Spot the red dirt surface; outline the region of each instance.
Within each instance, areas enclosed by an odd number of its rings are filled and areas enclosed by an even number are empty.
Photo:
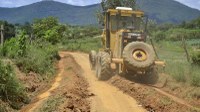
[[[45,88],[43,85],[37,85],[40,84],[34,74],[32,74],[24,79],[23,80],[27,83],[28,80],[34,80],[26,85],[30,85],[26,88],[30,91],[38,91],[39,95],[33,99],[32,103],[21,110],[23,112],[43,112],[47,109],[52,109],[48,111],[69,112],[88,112],[92,111],[96,112],[123,112],[129,112],[133,110],[140,110],[141,112],[145,111],[152,112],[199,112],[199,110],[195,110],[192,105],[185,101],[177,97],[166,92],[170,91],[165,92],[165,88],[160,89],[155,87],[139,83],[132,80],[117,75],[113,77],[107,82],[98,81],[95,77],[95,73],[91,71],[89,66],[88,55],[83,53],[78,53],[60,52],[61,60],[59,61],[58,68],[59,72],[57,76],[50,86]],[[49,101],[55,101],[57,105],[53,105]],[[61,100],[58,102],[56,98],[58,96]],[[44,88],[42,90],[37,88]],[[144,107],[145,109],[141,108]]]
[[[130,81],[124,78],[119,76],[116,76],[109,80],[109,83],[117,87],[125,93],[131,96],[139,101],[143,107],[145,107],[148,111],[153,112],[198,112],[198,110],[196,110],[193,108],[189,106],[186,106],[188,105],[183,103],[185,102],[182,102],[183,104],[178,103],[168,96],[162,94],[153,88],[151,87],[139,84],[136,83],[132,81]]]
[[[47,108],[55,108],[54,111],[63,112],[89,112],[90,110],[90,101],[87,99],[92,96],[87,89],[88,88],[88,84],[82,76],[81,73],[81,69],[71,56],[60,53],[61,59],[58,65],[59,73],[53,82],[50,88],[47,87],[43,93],[38,95],[38,96],[33,99],[31,104],[28,105],[21,110],[21,112],[42,112]],[[52,99],[56,99],[55,96],[59,96],[62,100],[62,103],[57,104],[56,107],[52,107],[51,104],[47,104],[48,100],[54,98]],[[46,107],[45,108],[45,109],[42,108]]]

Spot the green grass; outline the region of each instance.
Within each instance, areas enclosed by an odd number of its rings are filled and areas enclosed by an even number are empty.
[[[183,64],[185,64],[185,63],[170,61],[165,62],[167,63],[166,68],[166,73],[172,76],[176,81],[181,82],[185,82],[188,80],[186,78],[188,74],[187,68],[188,66]]]
[[[152,33],[155,40],[158,41],[162,40],[175,41],[181,41],[183,37],[184,38],[187,40],[195,39],[199,39],[200,34],[200,30],[198,29],[192,29],[176,28],[172,28],[166,31],[162,31],[158,30],[158,31]]]
[[[99,38],[83,38],[81,39],[76,39],[66,40],[60,48],[63,50],[72,51],[79,51],[88,53],[92,50],[94,50],[98,51],[98,50],[101,46],[101,39]]]
[[[156,48],[159,55],[160,59],[165,61],[166,63],[166,70],[165,68],[166,73],[173,77],[177,82],[182,82],[187,83],[191,85],[196,87],[200,87],[200,70],[199,68],[200,66],[192,64],[192,61],[188,62],[187,60],[186,53],[185,53],[180,41],[172,42],[174,41],[162,41],[158,43],[156,43]],[[188,46],[187,47],[190,55],[192,53],[192,49],[188,41],[187,42]]]
[[[191,76],[190,83],[193,87],[194,86],[200,87],[200,69],[199,71],[200,66],[195,66],[194,64],[194,66],[190,68],[190,73],[191,75],[190,78]],[[199,96],[200,96],[200,95],[199,94]]]
[[[19,42],[20,40],[17,38],[13,38],[11,39],[6,41],[6,42],[3,47],[1,47],[0,53],[3,58],[9,58],[18,66],[21,71],[26,73],[33,72],[37,73],[41,75],[46,75],[53,74],[55,69],[53,64],[57,58],[59,60],[58,49],[56,46],[44,41],[40,42],[36,41],[31,43],[27,40],[28,41],[25,41],[23,46],[25,46],[23,49],[23,51],[20,47]],[[21,54],[21,50],[22,51],[24,52],[22,56]]]
[[[49,75],[53,74],[55,69],[53,64],[56,59],[59,58],[58,53],[58,49],[50,44],[44,44],[43,46],[33,45],[35,44],[28,46],[27,55],[23,57],[18,57],[15,61],[18,66],[23,72],[28,73],[32,71],[33,72],[37,73],[41,75]]]

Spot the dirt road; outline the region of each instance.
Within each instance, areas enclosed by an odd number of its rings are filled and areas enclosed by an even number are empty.
[[[121,91],[115,87],[108,84],[109,83],[99,81],[95,78],[95,74],[90,70],[88,55],[83,53],[78,53],[60,52],[61,59],[58,64],[58,68],[59,72],[52,84],[51,87],[34,98],[32,103],[24,107],[20,112],[47,112],[51,111],[66,112],[146,112],[146,110],[131,97],[125,94]]]
[[[61,59],[58,64],[58,73],[55,78],[55,80],[46,88],[42,88],[44,89],[38,96],[34,96],[31,103],[20,110],[22,112],[52,112],[50,111],[59,112],[145,112],[149,111],[156,112],[199,112],[198,106],[194,106],[194,107],[187,102],[183,100],[160,89],[155,88],[135,82],[134,80],[121,77],[117,75],[113,77],[107,81],[98,81],[95,75],[94,71],[91,71],[87,54],[81,53],[64,52],[60,52]]]
[[[95,73],[90,70],[89,60],[88,59],[88,55],[83,53],[70,53],[75,59],[78,64],[80,65],[84,72],[83,74],[85,78],[86,78],[88,82],[90,87],[89,90],[94,93],[95,97],[92,97],[91,102],[91,111],[94,112],[145,112],[146,110],[141,107],[141,105],[136,102],[136,100],[129,96],[125,94],[116,88],[110,85],[105,82],[97,81],[97,79],[95,77]]]

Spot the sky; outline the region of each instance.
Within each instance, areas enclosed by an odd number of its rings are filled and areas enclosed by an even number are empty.
[[[0,0],[0,7],[17,7],[30,4],[32,3],[42,1],[40,0]],[[98,3],[102,0],[55,0],[53,1],[57,1],[70,4],[75,5],[82,6],[94,4]],[[195,8],[200,10],[200,0],[175,0],[186,5],[190,7]]]

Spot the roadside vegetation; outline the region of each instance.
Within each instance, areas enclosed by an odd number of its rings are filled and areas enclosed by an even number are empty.
[[[60,39],[58,38],[61,38],[65,31],[65,26],[59,24],[58,20],[56,18],[50,17],[49,18],[41,19],[36,20],[33,24],[27,27],[22,26],[18,27],[17,31],[17,35],[16,32],[9,32],[11,33],[15,33],[13,37],[5,37],[5,41],[4,45],[0,47],[0,54],[1,58],[0,65],[1,74],[0,79],[0,100],[8,102],[9,105],[14,109],[20,109],[24,104],[29,103],[29,97],[27,93],[26,89],[20,80],[16,76],[14,68],[16,66],[22,72],[23,72],[28,75],[31,72],[35,73],[41,77],[42,77],[42,80],[47,80],[52,77],[52,76],[55,72],[55,68],[54,64],[57,59],[59,59],[58,50],[58,49],[55,45]],[[31,35],[30,36],[29,28],[33,31]],[[56,35],[60,36],[54,39],[55,35]],[[57,34],[59,31],[59,35]],[[0,107],[3,108],[3,106]],[[47,26],[50,25],[52,26]]]
[[[62,50],[75,51],[79,51],[88,53],[92,50],[98,50],[101,46],[101,30],[97,27],[92,26],[76,27],[72,26],[68,26],[68,30],[66,31],[64,36],[61,41],[60,46],[60,47]]]
[[[191,86],[200,87],[200,68],[199,70],[200,64],[200,18],[198,18],[190,22],[183,22],[182,24],[178,25],[167,24],[163,25],[155,26],[153,27],[153,31],[151,31],[151,36],[153,39],[155,41],[159,56],[161,60],[165,60],[167,64],[166,69],[167,74],[171,75],[177,82],[180,82],[190,84]],[[188,53],[188,58],[187,55],[187,51]]]
[[[26,23],[22,25],[18,24],[14,25],[8,23],[4,21],[0,21],[0,24],[3,24],[5,27],[5,41],[3,46],[0,46],[0,69],[1,73],[0,78],[0,102],[8,102],[6,103],[0,103],[0,111],[7,112],[11,111],[13,109],[20,109],[24,105],[30,102],[30,99],[27,90],[25,86],[16,74],[15,67],[28,76],[31,71],[39,76],[40,80],[49,80],[55,73],[55,62],[60,58],[57,50],[77,51],[86,52],[86,53],[93,49],[97,50],[101,46],[100,39],[100,35],[101,31],[99,28],[92,26],[72,26],[68,25],[60,24],[57,18],[51,17],[41,19],[37,19],[32,23]],[[7,105],[10,105],[10,111]]]
[[[17,78],[14,71],[12,66],[8,63],[3,63],[5,62],[0,61],[0,74],[1,72],[0,79],[0,97],[2,101],[4,101],[9,102],[9,103],[13,108],[18,109],[21,104],[22,103],[26,103],[28,99],[27,100],[27,96],[25,92],[24,93],[24,88],[23,86]],[[1,106],[0,111],[3,107],[1,104],[0,108]]]

